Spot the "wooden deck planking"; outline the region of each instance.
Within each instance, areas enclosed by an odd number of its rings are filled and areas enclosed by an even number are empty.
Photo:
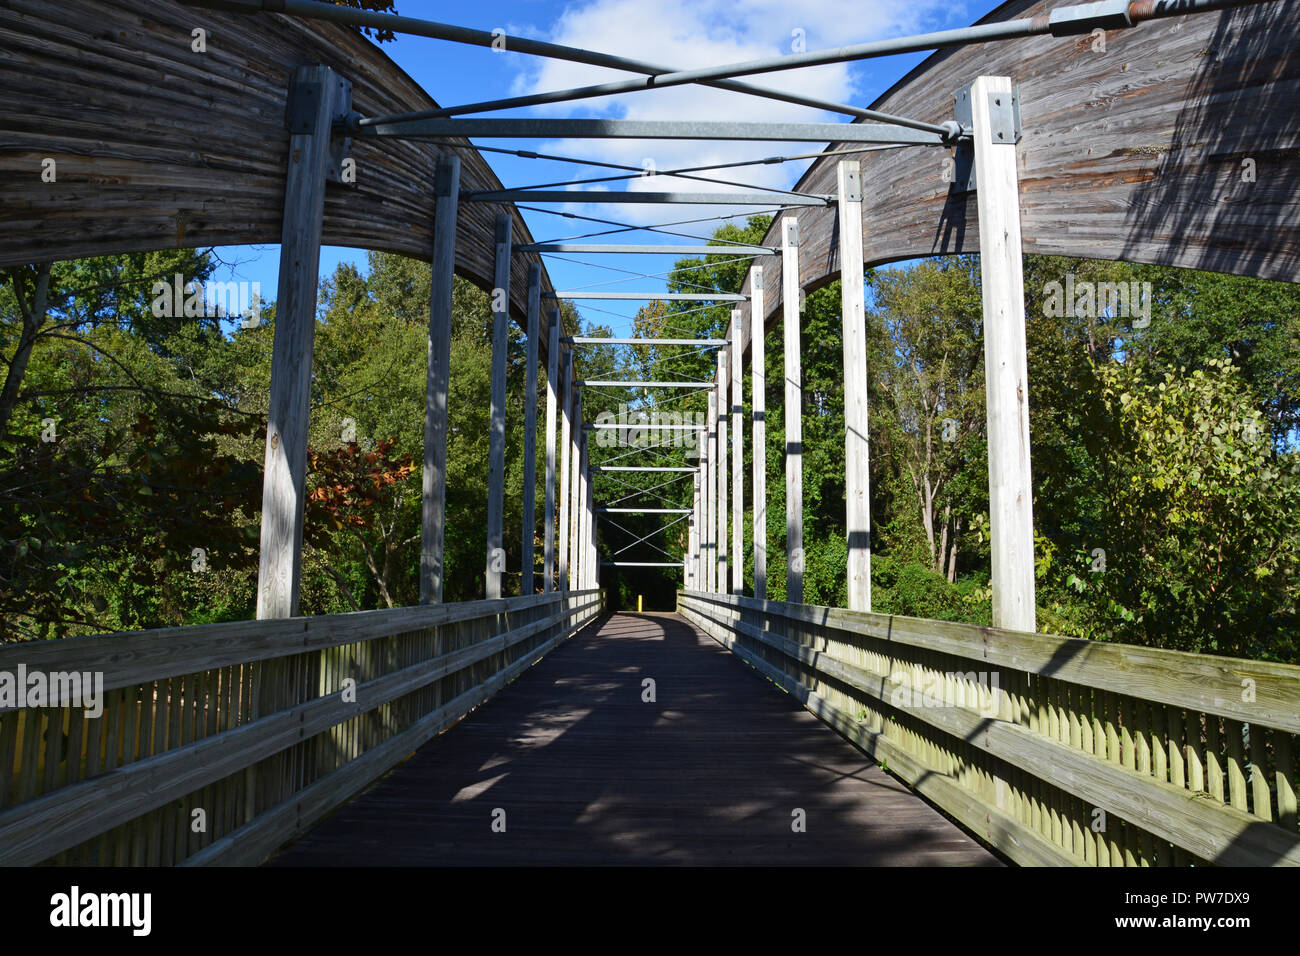
[[[365,793],[273,858],[275,866],[587,864],[795,865],[998,865],[978,843],[719,645],[673,614],[618,614],[570,640],[447,733],[432,741]],[[656,703],[642,702],[642,679],[655,679]],[[506,810],[506,833],[492,832],[494,809]],[[806,811],[807,831],[792,832],[792,811]]]

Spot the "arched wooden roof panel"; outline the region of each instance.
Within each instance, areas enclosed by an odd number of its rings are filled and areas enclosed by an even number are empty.
[[[1300,280],[1300,54],[1295,43],[1300,14],[1295,3],[1274,2],[1227,11],[1160,19],[1105,34],[1105,53],[1093,49],[1093,37],[1036,37],[944,50],[930,56],[871,105],[877,109],[937,123],[953,118],[953,94],[981,75],[1008,75],[1018,87],[1023,136],[1017,147],[1024,252],[1163,264],[1292,281]],[[975,193],[951,193],[940,166],[952,151],[929,146],[867,152],[861,159],[864,196],[864,256],[867,266],[916,257],[980,251]],[[814,290],[839,276],[835,208],[799,210],[801,287]],[[803,193],[835,193],[838,155],[816,161],[796,186]],[[765,299],[769,323],[781,314],[781,259],[763,258]],[[983,19],[988,22],[1038,15],[1063,3],[1010,0]],[[779,223],[774,223],[763,244],[780,247]],[[1247,159],[1253,160],[1254,181],[1243,175]]]
[[[171,0],[8,0],[0,6],[0,262],[0,266],[160,248],[280,242],[288,143],[284,114],[290,78],[298,65],[325,64],[351,81],[354,109],[365,114],[410,112],[438,105],[376,45],[349,27],[270,14],[251,16],[190,7]],[[322,242],[429,258],[432,251],[433,179],[436,162],[449,150],[462,158],[462,189],[499,189],[500,181],[467,140],[458,148],[420,142],[354,139],[350,154],[357,163],[356,185],[328,185]],[[493,286],[494,220],[502,205],[462,202],[458,219],[456,272],[486,289]],[[536,255],[516,254],[512,261],[511,312],[523,316],[529,263],[540,261]],[[515,243],[532,241],[524,219],[513,209]],[[57,182],[42,182],[42,160],[48,156],[57,162]],[[191,31],[206,30],[206,52],[193,52]]]

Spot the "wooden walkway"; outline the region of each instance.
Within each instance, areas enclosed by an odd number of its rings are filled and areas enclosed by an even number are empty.
[[[276,866],[624,864],[753,865],[998,865],[990,853],[770,683],[675,614],[617,614],[567,642],[451,730],[437,738],[271,861]],[[656,702],[642,702],[644,678],[654,679]],[[793,832],[795,810],[805,811],[806,832]],[[505,812],[505,832],[493,831],[494,810]]]

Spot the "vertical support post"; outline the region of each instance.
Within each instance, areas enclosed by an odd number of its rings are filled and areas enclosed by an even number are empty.
[[[527,309],[527,339],[525,401],[525,418],[523,460],[521,595],[529,595],[534,592],[536,432],[537,417],[541,274],[541,264],[533,264],[529,270]]]
[[[487,513],[486,580],[486,598],[491,599],[502,597],[502,578],[505,567],[505,552],[503,544],[505,461],[505,416],[508,337],[507,330],[510,291],[512,219],[508,213],[499,213],[496,219],[494,288],[492,297],[493,317],[493,338],[489,430],[489,493]]]
[[[581,392],[575,384],[573,437],[572,435],[570,490],[572,501],[570,505],[570,525],[568,533],[571,588],[578,589],[582,588],[581,564],[580,527],[582,494],[581,455],[584,434]]]
[[[750,341],[751,359],[752,447],[754,597],[759,600],[766,600],[766,536],[767,526],[766,503],[765,406],[765,310],[762,266],[753,266],[750,273],[751,305]]]
[[[556,454],[557,414],[559,399],[559,386],[558,375],[560,344],[560,317],[558,308],[550,312],[550,331],[548,347],[547,389],[545,435],[546,444],[545,463],[545,511],[543,593],[549,593],[555,588]]]
[[[728,571],[730,543],[728,533],[728,422],[728,375],[729,369],[725,348],[718,350],[716,383],[717,393],[717,435],[718,465],[717,469],[718,493],[717,538],[718,542],[717,593],[727,593],[729,589]]]
[[[985,353],[992,580],[992,625],[1032,632],[1036,627],[1032,494],[1022,250],[1015,143],[1009,138],[1000,142],[991,132],[990,101],[1012,94],[1011,78],[983,76],[974,81],[971,97],[979,219]]]
[[[688,533],[688,539],[684,574],[686,589],[691,590],[697,590],[698,556],[698,539],[700,496],[699,477],[697,472],[692,478],[692,511]]]
[[[783,219],[782,233],[783,255],[782,273],[783,293],[785,385],[784,412],[786,456],[785,460],[787,548],[787,602],[803,603],[804,553],[802,543],[802,450],[801,428],[802,396],[800,337],[801,290],[799,276],[799,236],[797,219],[791,215]]]
[[[584,566],[586,587],[591,588],[595,586],[596,572],[593,562],[595,551],[594,543],[595,536],[594,487],[592,476],[589,470],[589,458],[584,458],[584,485],[585,491],[584,504],[585,526],[584,545],[586,562]],[[591,437],[588,435],[588,441],[584,442],[584,456]]]
[[[590,485],[588,473],[588,433],[582,432],[580,436],[579,454],[577,461],[577,514],[575,541],[576,545],[574,562],[577,570],[578,589],[586,589],[589,585],[590,572],[589,561],[589,532],[590,514],[588,508]]]
[[[700,517],[697,535],[698,584],[701,591],[709,591],[709,543],[711,539],[710,524],[710,493],[708,459],[709,437],[706,433],[699,436],[701,444],[701,464],[698,478],[700,486]],[[706,412],[706,425],[709,418]]]
[[[569,568],[570,515],[571,505],[571,470],[573,419],[573,353],[566,350],[563,357],[562,401],[563,413],[562,419],[560,485],[560,504],[557,590],[570,591]]]
[[[737,309],[732,312],[731,371],[730,380],[732,422],[731,434],[732,456],[731,480],[732,520],[731,558],[732,562],[731,592],[736,595],[744,595],[743,525],[744,521],[743,456],[743,349],[742,341],[743,313]]]
[[[847,589],[849,610],[871,611],[871,556],[868,429],[867,348],[865,316],[862,193],[860,160],[838,162],[839,257],[841,273],[846,469]]]
[[[707,576],[705,559],[707,492],[707,435],[698,435],[699,463],[695,477],[697,500],[696,517],[695,576],[696,590],[707,591]]]
[[[588,555],[587,566],[587,588],[594,588],[598,586],[599,574],[597,537],[597,518],[594,502],[594,485],[593,474],[590,469],[590,460],[586,453],[586,444],[584,441],[584,470],[586,485],[587,543]]]
[[[717,437],[716,433],[717,411],[717,399],[716,390],[711,389],[708,394],[706,471],[705,546],[704,552],[705,562],[706,590],[714,593],[717,584],[716,539],[717,509]]]
[[[431,290],[424,432],[424,461],[422,477],[422,528],[420,594],[421,603],[440,603],[443,595],[447,435],[447,400],[449,384],[452,317],[452,297],[460,166],[459,157],[449,155],[439,162],[435,174],[435,213],[433,250],[431,264]]]
[[[299,613],[310,391],[321,238],[331,129],[340,97],[339,76],[324,66],[304,66],[297,69],[293,81],[300,94],[309,87],[317,89],[310,131],[291,135],[285,185],[281,254],[266,439],[257,605],[257,619],[293,617]]]

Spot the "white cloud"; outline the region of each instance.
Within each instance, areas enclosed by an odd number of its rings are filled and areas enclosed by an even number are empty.
[[[554,42],[680,68],[695,68],[791,53],[797,34],[809,51],[927,30],[963,22],[965,4],[951,0],[692,0],[591,0],[566,8],[547,37]],[[694,120],[827,122],[847,118],[797,105],[694,85],[536,107],[535,114],[553,117],[597,117],[642,120]],[[659,170],[816,151],[825,144],[739,142],[601,140],[549,142],[536,149],[640,167],[650,159]],[[742,78],[746,82],[829,101],[866,105],[851,65],[842,63]],[[562,61],[529,59],[513,85],[516,94],[565,89],[630,78],[633,74]],[[572,206],[567,211],[643,223],[715,214],[731,209],[695,206]],[[707,172],[702,175],[788,189],[807,164],[802,162]],[[675,178],[653,177],[634,180],[628,189],[725,192],[727,188]],[[601,170],[570,167],[575,176],[602,175]]]

